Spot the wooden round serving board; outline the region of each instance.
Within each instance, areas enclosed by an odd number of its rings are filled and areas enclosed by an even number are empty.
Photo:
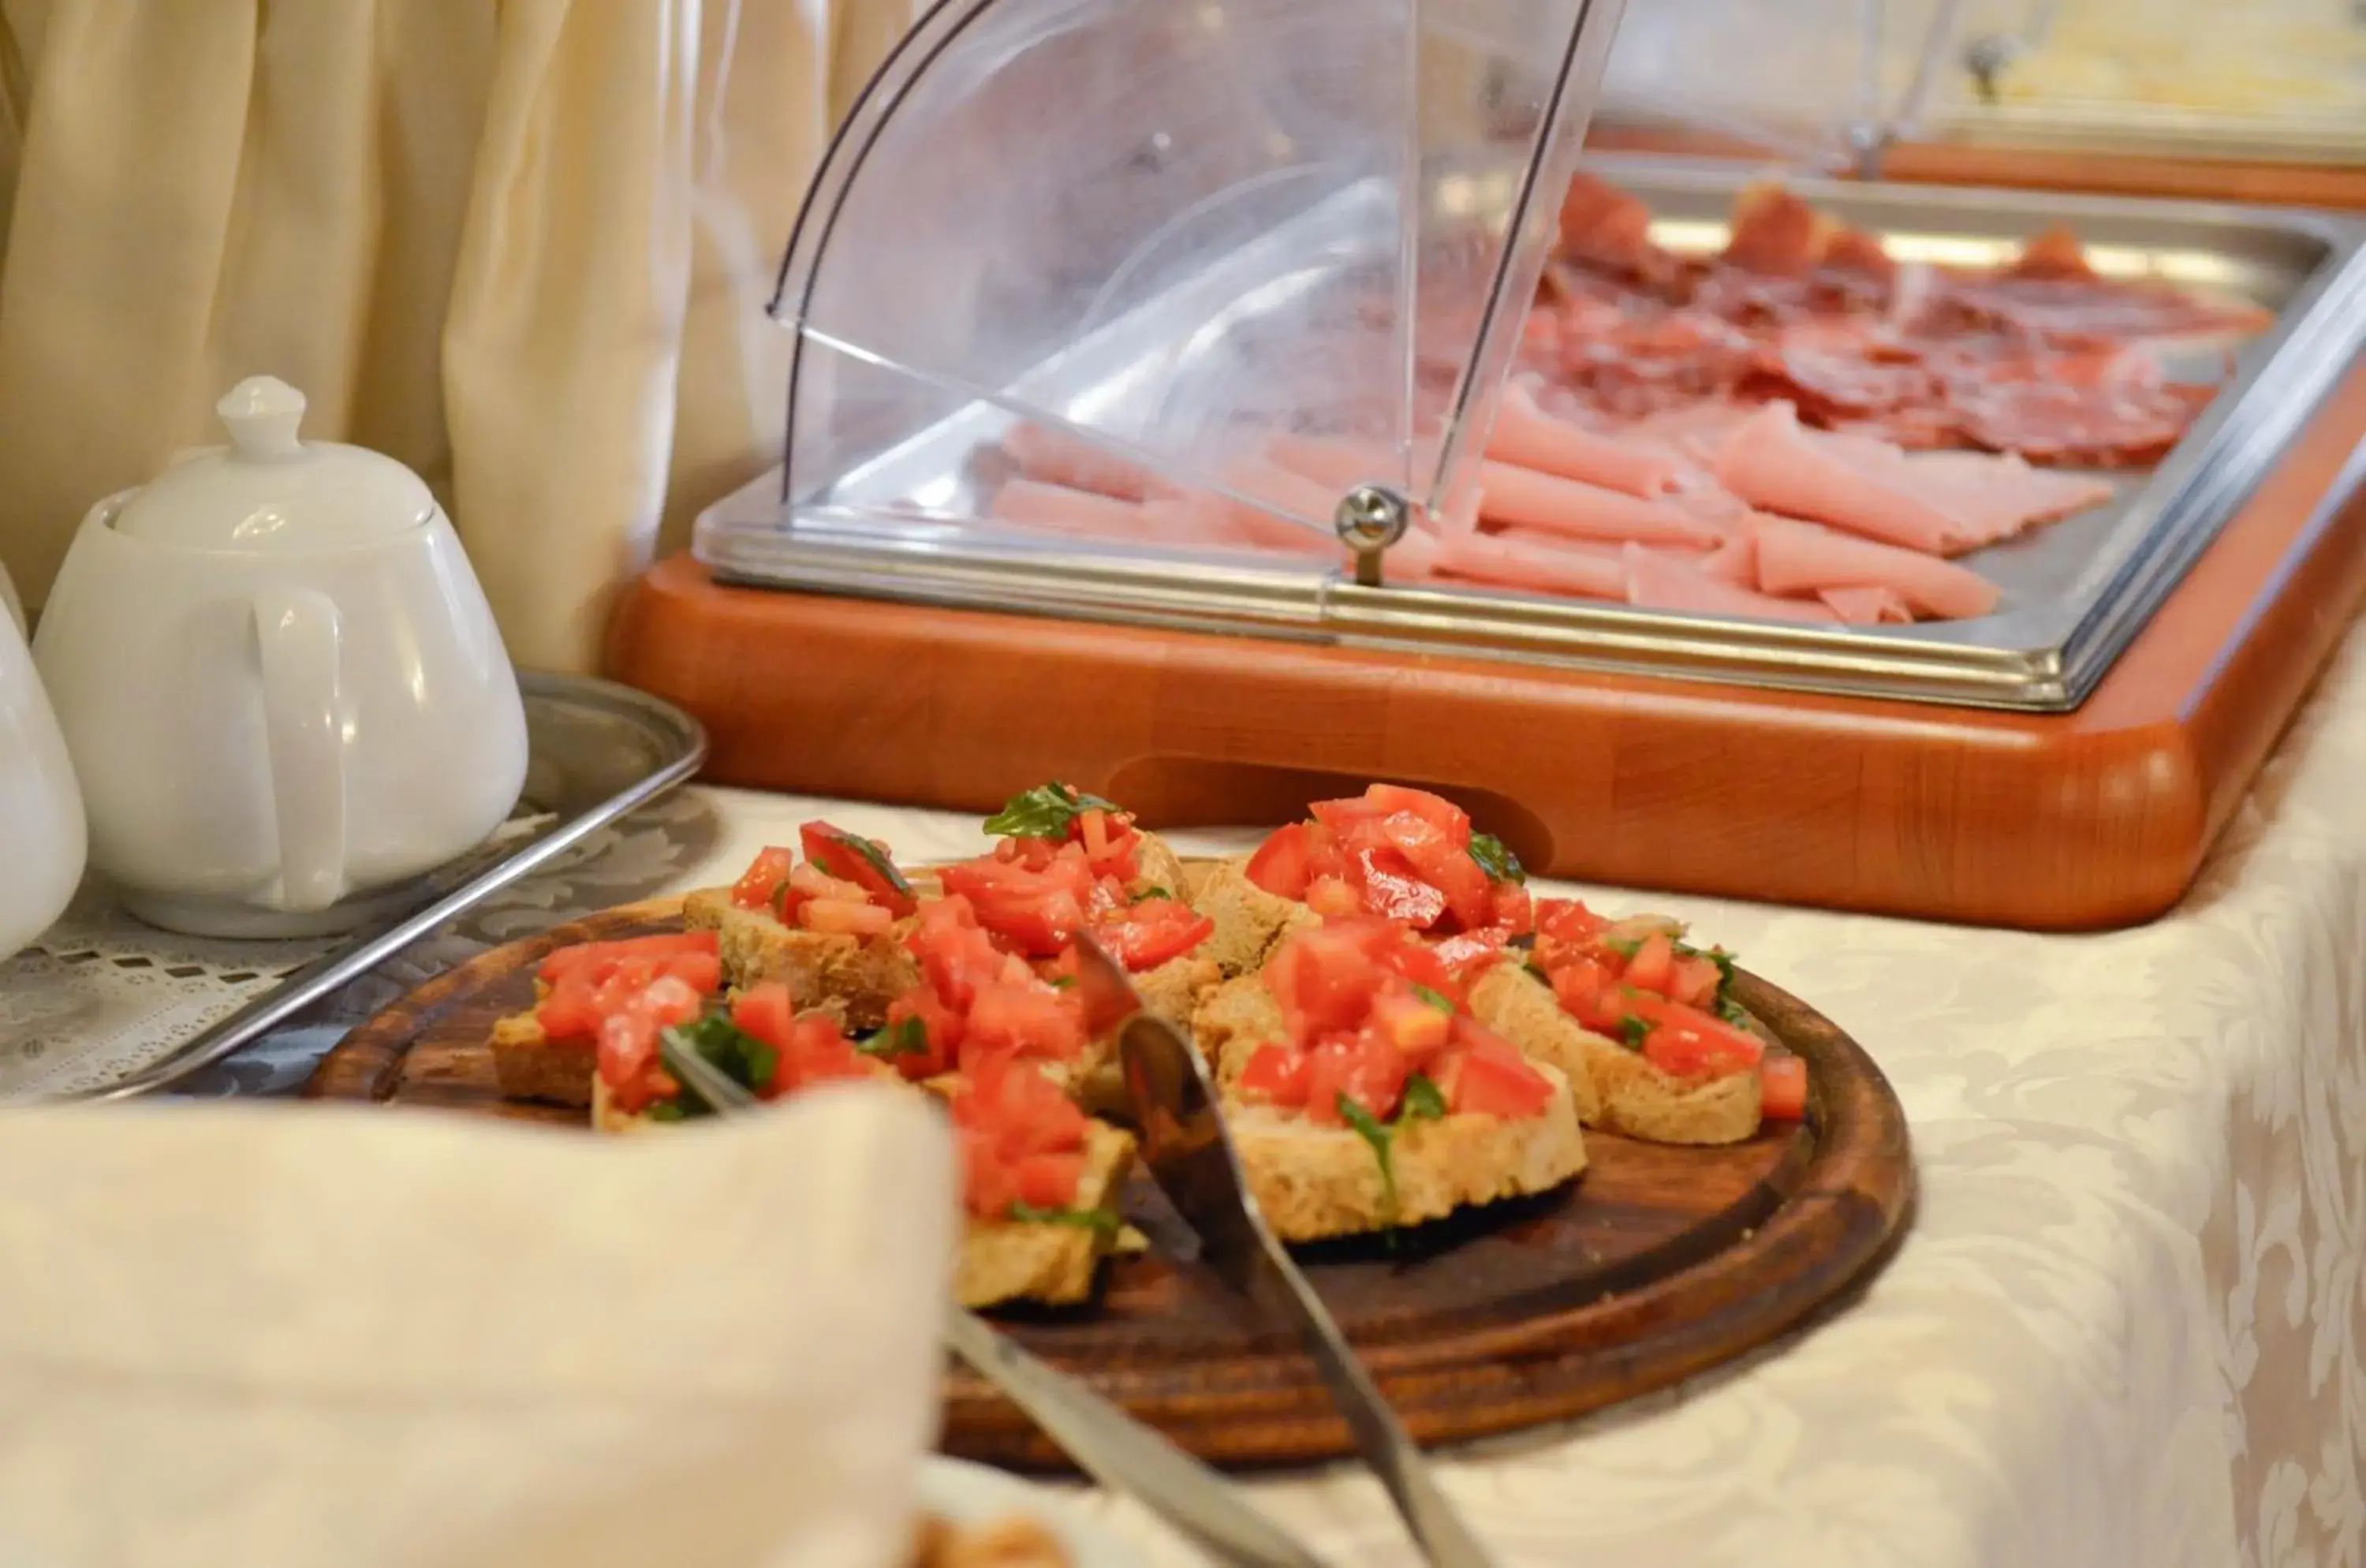
[[[1668,1148],[1589,1133],[1589,1168],[1573,1186],[1405,1232],[1392,1247],[1375,1238],[1301,1249],[1301,1265],[1417,1440],[1435,1444],[1577,1416],[1700,1372],[1765,1343],[1841,1295],[1885,1255],[1906,1216],[1913,1186],[1904,1111],[1863,1049],[1803,1002],[1743,975],[1737,998],[1810,1067],[1810,1120],[1725,1149]],[[1352,1453],[1348,1433],[1288,1331],[1262,1323],[1192,1260],[1193,1237],[1139,1173],[1125,1194],[1127,1216],[1153,1240],[1150,1253],[1110,1260],[1099,1300],[1086,1308],[996,1313],[1013,1337],[1210,1461],[1236,1465],[1308,1461]],[[499,1094],[486,1042],[494,1020],[532,1006],[535,965],[558,946],[680,929],[678,899],[617,908],[487,953],[421,987],[352,1032],[322,1061],[305,1095],[586,1126],[583,1111],[507,1101]],[[954,1455],[1025,1469],[1063,1469],[1066,1461],[1019,1411],[963,1368],[948,1371],[944,1449]]]

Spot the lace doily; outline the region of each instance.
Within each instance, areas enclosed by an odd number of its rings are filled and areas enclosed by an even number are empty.
[[[87,886],[65,916],[34,946],[0,964],[0,1101],[42,1099],[101,1089],[139,1073],[333,945],[325,941],[236,942],[170,935],[134,920],[103,894]],[[180,1086],[186,1094],[280,1093],[299,1086],[318,1058],[345,1031],[414,984],[484,949],[596,909],[651,896],[708,852],[719,829],[712,811],[694,793],[682,792],[652,804],[602,832],[556,866],[511,888],[289,1024]]]

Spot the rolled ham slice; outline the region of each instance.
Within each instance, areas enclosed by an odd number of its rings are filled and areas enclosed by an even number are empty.
[[[1817,595],[1845,624],[1865,626],[1911,623],[1915,618],[1911,606],[1892,588],[1876,586],[1826,589]]]
[[[1893,592],[1917,610],[1939,618],[1968,618],[1987,615],[1995,608],[2000,595],[1996,586],[1971,570],[1925,554],[1842,534],[1836,531],[1783,518],[1763,517],[1753,524],[1760,590],[1774,594],[1819,593],[1836,589],[1882,588]]]
[[[1485,449],[1487,457],[1544,473],[1583,481],[1649,501],[1674,488],[1680,468],[1664,451],[1600,434],[1545,413],[1527,388],[1515,380],[1506,385]]]
[[[1438,575],[1548,594],[1623,601],[1628,597],[1628,573],[1620,555],[1614,548],[1573,544],[1552,538],[1530,539],[1470,532],[1423,536],[1435,540],[1429,569]]]
[[[1139,465],[1063,433],[1031,423],[1020,423],[1003,434],[1000,446],[1028,479],[1133,502],[1170,493],[1172,489]]]
[[[1482,464],[1478,514],[1482,521],[1542,530],[1575,538],[1637,543],[1713,547],[1722,541],[1724,534],[1680,508],[1659,501],[1648,501],[1605,487],[1491,459]]]
[[[1838,619],[1832,610],[1820,602],[1774,596],[1710,577],[1692,566],[1631,543],[1624,548],[1628,603],[1637,606],[1684,614],[1828,624]]]

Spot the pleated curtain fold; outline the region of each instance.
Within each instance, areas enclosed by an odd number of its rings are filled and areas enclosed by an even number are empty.
[[[307,434],[375,446],[418,468],[453,513],[520,663],[590,669],[614,592],[704,504],[778,458],[788,344],[762,312],[800,196],[838,116],[917,8],[915,0],[0,0],[0,560],[36,605],[89,505],[151,475],[178,450],[217,440],[211,404],[240,377],[268,372],[307,393]]]

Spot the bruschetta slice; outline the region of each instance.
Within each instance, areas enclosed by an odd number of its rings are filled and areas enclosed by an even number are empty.
[[[693,891],[684,901],[686,925],[717,932],[725,975],[737,988],[779,980],[803,1008],[834,1008],[853,1031],[872,1031],[885,1023],[890,1002],[918,983],[918,969],[900,939],[920,898],[884,845],[817,820],[799,829],[804,859],[786,847],[766,847],[732,887]]]
[[[1718,1145],[1754,1136],[1767,1113],[1796,1119],[1803,1108],[1793,1092],[1795,1059],[1771,1068],[1767,1045],[1729,996],[1731,959],[1720,950],[1696,950],[1684,942],[1684,928],[1673,919],[1646,915],[1612,922],[1572,899],[1538,900],[1533,942],[1527,954],[1508,954],[1472,984],[1470,1003],[1480,1019],[1535,1059],[1551,1063],[1584,1084],[1580,1107],[1587,1123],[1654,1143]],[[1769,1100],[1764,1086],[1772,1080],[1786,1089]]]
[[[1220,1046],[1219,1085],[1245,1181],[1268,1224],[1282,1240],[1303,1241],[1389,1229],[1441,1218],[1458,1209],[1551,1190],[1582,1172],[1586,1157],[1572,1086],[1557,1067],[1531,1062],[1471,1015],[1451,973],[1428,946],[1386,920],[1348,918],[1285,940],[1255,979],[1213,996],[1201,1010],[1224,1010],[1238,1024]],[[1264,1003],[1248,1001],[1252,984],[1266,992]]]
[[[663,978],[678,1007],[703,1003],[721,989],[722,969],[716,935],[710,931],[566,946],[546,956],[536,967],[535,1008],[498,1021],[490,1034],[490,1052],[497,1081],[504,1097],[578,1107],[592,1104],[601,1021]]]

